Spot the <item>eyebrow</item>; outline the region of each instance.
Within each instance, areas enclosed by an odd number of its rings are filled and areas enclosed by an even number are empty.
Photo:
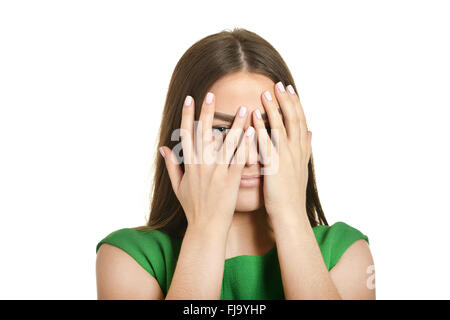
[[[215,112],[214,114],[214,118],[228,122],[232,123],[234,120],[235,116],[224,113],[219,112]],[[268,121],[267,113],[262,113],[261,115],[263,120],[266,122]],[[280,108],[278,110],[281,115],[282,113],[282,112]]]

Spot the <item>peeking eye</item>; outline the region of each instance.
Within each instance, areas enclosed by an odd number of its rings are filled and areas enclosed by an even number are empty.
[[[213,134],[219,134],[226,135],[229,131],[231,129],[224,127],[220,127],[220,126],[218,127],[213,127],[212,130],[213,130]]]
[[[218,134],[227,135],[227,134],[230,130],[230,128],[223,127],[217,126],[219,127],[214,127],[212,128],[213,132],[213,134]],[[270,135],[271,131],[271,128],[269,124],[268,123],[265,127],[269,135]]]

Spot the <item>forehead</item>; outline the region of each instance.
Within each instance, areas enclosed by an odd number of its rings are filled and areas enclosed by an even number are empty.
[[[243,72],[239,71],[227,75],[221,78],[214,83],[209,90],[215,94],[215,99],[216,103],[215,108],[216,111],[233,115],[237,112],[238,108],[242,105],[246,106],[249,111],[256,109],[264,110],[261,99],[261,94],[266,90],[270,91],[274,96],[273,90],[274,82],[267,76],[255,73]]]

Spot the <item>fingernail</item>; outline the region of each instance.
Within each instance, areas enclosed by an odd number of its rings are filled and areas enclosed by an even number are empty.
[[[258,108],[257,110],[256,108],[255,113],[258,119],[262,119],[261,113],[260,112]]]
[[[188,95],[187,95],[185,99],[185,104],[186,106],[190,106],[192,102],[192,97]]]
[[[159,150],[163,158],[165,158],[165,154],[163,148],[161,147],[160,146]]]
[[[269,91],[265,91],[265,93],[264,93],[267,100],[272,101],[272,97]]]
[[[285,89],[281,81],[276,84],[280,92],[285,92]]]
[[[213,96],[214,96],[212,92],[208,92],[206,98],[206,104],[211,104],[213,100]]]
[[[244,117],[246,114],[247,108],[245,106],[241,106],[239,111],[239,115],[240,117]]]
[[[245,134],[246,136],[250,136],[253,135],[253,134],[255,131],[253,127],[251,126],[249,126],[246,131]]]
[[[295,91],[293,87],[291,86],[293,85],[288,85],[287,87],[288,91],[292,94],[295,94]]]

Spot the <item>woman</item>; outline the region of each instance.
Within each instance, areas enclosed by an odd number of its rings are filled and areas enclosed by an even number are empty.
[[[156,159],[150,218],[146,226],[116,230],[97,243],[97,290],[99,299],[375,299],[373,259],[368,244],[368,237],[342,221],[329,226],[322,210],[316,188],[311,146],[311,132],[307,130],[306,120],[290,71],[279,54],[270,44],[255,33],[242,29],[234,29],[207,36],[191,46],[179,61],[172,76],[163,113],[159,137],[160,155]]]

